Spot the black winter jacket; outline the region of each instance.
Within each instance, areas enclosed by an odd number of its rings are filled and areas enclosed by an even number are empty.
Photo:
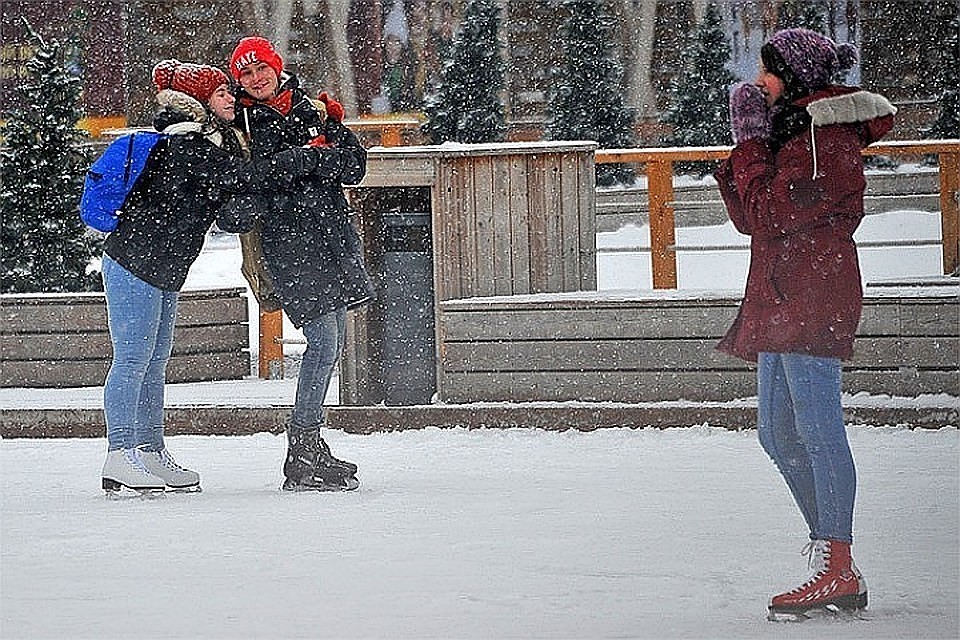
[[[319,149],[323,157],[317,170],[307,176],[290,178],[291,187],[261,199],[261,238],[266,262],[285,312],[297,328],[325,313],[366,303],[374,297],[373,285],[363,265],[361,241],[349,218],[350,210],[342,188],[344,184],[357,184],[366,172],[366,152],[353,132],[339,122],[325,116],[300,88],[296,77],[284,75],[279,93],[290,91],[291,107],[286,114],[241,92],[238,116],[235,122],[249,136],[253,158],[267,157],[282,150],[299,147],[322,135],[330,146]],[[240,216],[222,229],[244,233],[252,228],[254,220]]]
[[[298,149],[254,163],[244,160],[243,146],[232,127],[212,124],[201,104],[185,94],[168,90],[157,96],[163,106],[155,119],[155,129],[171,135],[159,141],[152,151],[144,171],[124,205],[118,227],[106,238],[104,252],[138,278],[162,290],[178,291],[183,285],[190,267],[201,251],[206,233],[218,216],[236,217],[238,209],[251,205],[250,200],[237,194],[282,188],[297,176],[316,170],[321,156],[317,149]]]

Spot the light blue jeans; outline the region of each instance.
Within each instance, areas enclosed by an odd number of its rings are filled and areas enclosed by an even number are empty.
[[[841,404],[841,364],[838,359],[786,353],[760,353],[758,359],[758,432],[761,445],[769,455],[784,478],[808,526],[811,539],[829,539],[851,543],[856,485],[856,472],[844,425]]]
[[[323,426],[325,419],[323,404],[335,366],[342,350],[345,338],[346,308],[341,309],[324,314],[304,324],[302,330],[307,341],[300,368],[292,417],[288,430],[291,434],[303,431],[317,429]]]
[[[108,256],[104,254],[102,271],[107,304],[108,322],[113,349],[113,360],[104,385],[104,411],[107,428],[108,450],[142,446],[151,452],[163,449],[163,415],[165,372],[172,348],[178,293],[159,289],[139,279]]]

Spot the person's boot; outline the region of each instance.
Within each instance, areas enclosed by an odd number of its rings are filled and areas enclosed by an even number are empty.
[[[866,582],[852,560],[849,543],[833,540],[814,540],[806,546],[804,552],[809,558],[808,562],[813,574],[809,580],[793,590],[774,596],[769,606],[769,616],[771,620],[805,618],[813,610],[856,612],[867,607],[867,591]]]
[[[325,442],[320,438],[318,429],[300,431],[288,432],[288,450],[283,469],[285,478],[282,488],[285,491],[348,491],[356,489],[360,484],[355,475],[356,465],[334,458]]]
[[[161,478],[169,489],[180,492],[201,492],[199,474],[178,464],[166,448],[154,452],[139,448],[138,453],[143,464],[150,473]]]
[[[135,491],[145,496],[163,494],[165,486],[164,480],[148,471],[140,457],[137,449],[119,449],[108,451],[102,471],[102,487],[107,493],[108,497],[117,495],[123,487]]]

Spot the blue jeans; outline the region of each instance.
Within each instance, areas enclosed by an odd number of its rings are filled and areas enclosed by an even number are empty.
[[[843,421],[841,402],[841,365],[838,359],[786,353],[760,353],[758,360],[758,432],[761,445],[769,455],[784,478],[808,526],[811,539],[829,539],[851,543],[856,484],[856,472]]]
[[[158,451],[163,448],[163,413],[165,372],[172,348],[178,293],[159,289],[139,279],[105,254],[103,260],[103,278],[107,304],[108,322],[113,349],[113,360],[104,385],[104,411],[107,427],[108,450],[143,446],[147,450]]]
[[[298,378],[296,397],[289,431],[293,433],[321,428],[325,421],[323,404],[335,366],[342,350],[345,338],[346,308],[341,309],[324,314],[304,324],[302,330],[307,341]]]

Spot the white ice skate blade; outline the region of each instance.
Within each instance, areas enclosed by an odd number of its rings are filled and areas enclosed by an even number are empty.
[[[155,500],[163,498],[166,492],[162,489],[128,489],[127,491],[117,490],[108,490],[105,491],[106,500],[113,501],[134,499],[147,500]]]
[[[863,609],[850,610],[840,608],[833,604],[801,611],[781,611],[769,610],[767,618],[770,622],[791,623],[799,623],[818,619],[832,621],[855,620],[869,620]]]
[[[186,494],[201,493],[203,488],[199,485],[192,485],[194,486],[182,487],[175,487],[167,486],[165,493]]]

